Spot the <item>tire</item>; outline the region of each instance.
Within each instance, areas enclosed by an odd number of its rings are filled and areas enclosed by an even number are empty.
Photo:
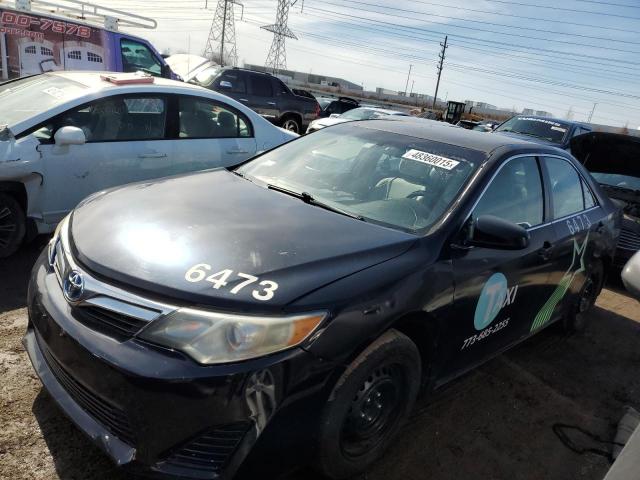
[[[370,345],[351,363],[336,384],[323,411],[321,419],[316,467],[322,474],[333,479],[347,478],[364,471],[383,454],[412,409],[419,389],[421,377],[421,358],[416,345],[405,335],[395,330],[389,330]]]
[[[565,318],[563,324],[565,332],[570,333],[581,333],[585,331],[588,323],[588,318],[586,314],[594,305],[603,286],[604,280],[604,271],[602,263],[598,260],[592,265],[587,278],[582,287],[578,298]]]
[[[26,218],[23,209],[17,200],[12,196],[6,193],[0,193],[0,258],[5,258],[16,252],[22,243],[26,232]]]
[[[295,133],[300,134],[300,133],[302,129],[301,125],[299,121],[296,117],[292,116],[286,116],[283,121],[282,124],[282,128],[291,131]]]

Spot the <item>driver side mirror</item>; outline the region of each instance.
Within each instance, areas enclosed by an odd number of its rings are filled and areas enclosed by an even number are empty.
[[[55,144],[59,146],[70,145],[82,145],[86,143],[86,138],[83,130],[77,127],[71,126],[64,126],[57,130],[54,136]]]
[[[233,88],[232,85],[232,83],[228,81],[222,80],[219,84],[219,88],[224,89],[229,89]]]
[[[519,250],[528,247],[530,240],[530,236],[526,229],[521,226],[501,218],[490,215],[480,215],[473,223],[469,233],[468,243],[475,246],[498,249]]]

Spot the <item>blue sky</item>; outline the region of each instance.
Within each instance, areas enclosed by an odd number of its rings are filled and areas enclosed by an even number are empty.
[[[300,39],[287,41],[287,66],[292,69],[338,76],[363,85],[368,91],[380,87],[404,91],[409,65],[413,65],[409,86],[414,92],[434,94],[437,56],[445,34],[450,37],[439,94],[441,98],[483,101],[506,108],[547,110],[564,119],[569,114],[574,120],[586,120],[597,102],[592,122],[640,128],[640,3],[636,0],[565,0],[561,2],[546,0],[472,0],[453,2],[446,0],[305,0],[290,8],[289,26]],[[217,0],[209,0],[209,10],[204,10],[205,0],[110,1],[103,4],[157,18],[160,27],[154,31],[134,31],[150,40],[162,51],[202,53]],[[240,20],[240,8],[236,9],[237,48],[240,62],[264,64],[273,36],[258,27],[275,21],[277,0],[244,0],[244,20]]]

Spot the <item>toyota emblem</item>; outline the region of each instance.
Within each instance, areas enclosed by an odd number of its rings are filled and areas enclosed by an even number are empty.
[[[79,300],[83,294],[84,288],[84,281],[80,272],[73,270],[69,272],[64,283],[64,294],[67,300],[74,302]]]

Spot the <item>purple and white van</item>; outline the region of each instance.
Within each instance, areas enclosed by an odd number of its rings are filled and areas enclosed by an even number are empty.
[[[158,51],[147,41],[142,38],[117,31],[119,26],[155,28],[157,23],[153,19],[76,0],[16,0],[13,8],[5,7],[5,1],[0,6],[0,82],[20,77],[58,70],[81,70],[126,72],[141,71],[157,76],[179,79],[172,71]]]

